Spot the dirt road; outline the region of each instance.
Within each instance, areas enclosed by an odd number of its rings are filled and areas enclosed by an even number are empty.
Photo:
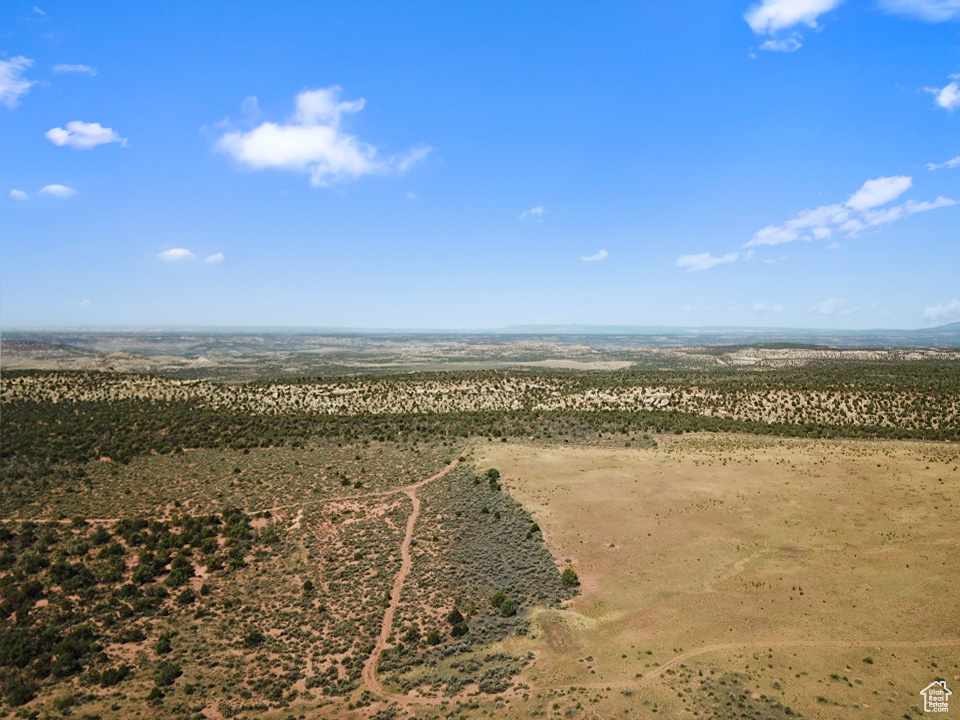
[[[384,614],[382,626],[374,647],[362,670],[362,681],[367,690],[381,696],[388,696],[381,684],[377,675],[377,665],[391,635],[394,617],[399,604],[403,587],[412,567],[412,558],[410,549],[415,527],[420,511],[420,502],[416,493],[418,489],[429,483],[442,478],[459,465],[461,458],[469,451],[465,451],[438,473],[401,489],[412,500],[413,509],[408,519],[404,538],[401,547],[401,567],[394,581],[389,604]]]

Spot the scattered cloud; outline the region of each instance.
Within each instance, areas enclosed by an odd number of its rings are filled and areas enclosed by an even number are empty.
[[[960,83],[954,81],[941,88],[925,87],[925,91],[934,95],[935,104],[951,112],[960,106]]]
[[[380,157],[376,148],[344,130],[342,124],[345,116],[357,113],[365,107],[365,100],[340,101],[341,89],[338,85],[302,92],[296,98],[294,115],[285,123],[265,122],[247,132],[231,131],[222,135],[215,145],[216,149],[231,156],[240,163],[254,169],[278,169],[309,174],[311,186],[321,187],[370,175],[405,172],[425,158],[431,149],[425,145],[416,146],[406,153],[386,159]],[[253,106],[248,97],[244,102],[245,112],[249,112]]]
[[[934,171],[942,169],[952,169],[960,167],[960,156],[956,157],[939,164],[933,163],[928,163],[925,167],[930,171]]]
[[[785,38],[767,40],[761,44],[759,49],[763,51],[769,51],[787,53],[792,53],[798,50],[802,47],[802,36],[798,33],[794,33],[790,36]]]
[[[35,83],[22,77],[24,70],[33,64],[33,60],[19,55],[6,60],[0,60],[0,102],[12,109],[18,105],[20,97],[26,94]]]
[[[14,200],[23,201],[28,200],[29,196],[26,192],[16,189],[11,189],[9,193],[9,198]]]
[[[93,306],[93,303],[88,299],[84,299],[79,301],[74,301],[72,304],[78,307],[85,308]]]
[[[580,260],[584,262],[600,262],[604,260],[608,257],[609,253],[604,249],[602,249],[593,255],[587,256],[581,256]]]
[[[43,10],[36,6],[33,7],[33,12],[42,16],[45,16],[46,14]]]
[[[416,201],[418,198],[417,193],[411,191],[407,191],[405,195],[406,199],[412,202],[412,201]]]
[[[835,250],[839,249],[841,246],[839,242],[835,241],[834,241],[827,245],[825,249],[832,251]]]
[[[859,311],[859,307],[852,307],[840,299],[832,298],[813,305],[810,309],[811,313],[825,316],[844,315],[849,315]]]
[[[390,163],[401,174],[405,173],[417,165],[421,164],[432,150],[430,146],[421,144],[414,147],[404,154],[392,157]]]
[[[258,99],[256,96],[247,96],[241,104],[241,110],[246,117],[250,120],[255,120],[260,116],[261,112]]]
[[[83,74],[92,77],[97,74],[97,69],[91,66],[80,64],[58,64],[53,67],[53,72],[57,74]]]
[[[784,305],[778,304],[757,303],[752,306],[754,311],[761,314],[772,313],[780,313],[784,311]]]
[[[923,312],[923,317],[925,321],[936,323],[947,323],[955,321],[960,321],[960,299],[955,298],[949,302],[942,303],[926,308]]]
[[[208,264],[221,264],[225,261],[225,257],[223,253],[216,253],[208,256],[205,261]]]
[[[819,16],[837,7],[844,0],[763,0],[759,3],[754,5],[745,13],[744,18],[756,35],[770,34],[802,24],[812,28],[818,27],[817,20]]]
[[[879,0],[879,5],[888,12],[913,16],[931,23],[945,22],[952,20],[960,20],[960,0]]]
[[[174,248],[161,252],[156,256],[163,261],[168,262],[187,261],[195,259],[195,254],[185,248]]]
[[[99,145],[113,143],[119,143],[121,147],[125,147],[129,144],[125,138],[120,137],[118,133],[110,128],[103,127],[98,123],[87,123],[80,121],[71,121],[66,124],[66,129],[57,127],[48,131],[45,135],[52,143],[58,146],[67,146],[76,149],[91,149]]]
[[[891,176],[869,180],[844,202],[801,211],[785,223],[778,225],[770,225],[756,232],[751,240],[744,244],[744,248],[768,245],[772,246],[796,241],[829,240],[838,232],[848,237],[855,237],[864,232],[880,228],[919,213],[957,204],[956,200],[941,196],[931,201],[910,200],[900,205],[888,208],[881,207],[895,200],[912,187],[912,178],[905,176]]]
[[[43,197],[57,198],[64,199],[74,196],[77,192],[75,189],[59,184],[53,184],[43,187],[38,194]]]
[[[543,206],[538,206],[524,211],[520,214],[519,219],[522,220],[528,217],[533,217],[542,218],[545,211]]]
[[[847,206],[855,210],[865,210],[884,205],[896,199],[912,187],[912,178],[907,176],[892,176],[890,177],[882,177],[866,181],[863,186],[846,201]]]
[[[688,254],[682,255],[677,259],[675,263],[677,267],[684,268],[686,272],[700,271],[709,269],[719,264],[733,263],[738,259],[739,253],[735,252],[719,257],[715,257],[709,252],[705,252],[698,254]]]

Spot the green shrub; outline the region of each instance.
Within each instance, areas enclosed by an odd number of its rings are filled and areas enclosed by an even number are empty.
[[[166,687],[172,685],[182,674],[182,669],[178,663],[171,661],[164,661],[158,668],[154,676],[154,679],[157,687]]]
[[[470,631],[466,623],[462,621],[453,626],[451,630],[451,636],[455,638],[464,636]]]
[[[264,642],[265,638],[264,634],[257,629],[252,629],[243,637],[243,642],[244,646],[251,648],[259,646]]]
[[[158,639],[154,646],[155,652],[159,655],[163,655],[171,652],[172,648],[171,637],[173,636],[169,633],[163,633]]]
[[[101,673],[100,684],[103,687],[110,687],[118,684],[126,678],[130,674],[130,669],[127,665],[123,664],[116,668],[108,668]]]

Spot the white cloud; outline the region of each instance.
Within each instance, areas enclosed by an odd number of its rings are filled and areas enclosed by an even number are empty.
[[[912,178],[907,176],[893,176],[891,177],[883,177],[866,181],[863,186],[846,201],[846,205],[855,210],[864,210],[884,205],[896,199],[912,187]]]
[[[249,120],[253,120],[259,117],[261,113],[257,96],[247,96],[241,104],[241,110]]]
[[[23,201],[28,200],[29,196],[26,192],[16,189],[11,189],[9,193],[9,198],[14,200]]]
[[[320,187],[373,174],[384,174],[394,171],[402,173],[425,158],[430,148],[424,145],[415,146],[408,153],[385,160],[381,159],[376,148],[342,129],[343,117],[363,110],[366,100],[340,101],[341,88],[336,86],[299,93],[294,114],[287,123],[265,122],[247,132],[233,131],[225,133],[216,143],[216,149],[234,157],[238,162],[255,169],[271,168],[309,174],[311,186]],[[250,111],[249,97],[244,106]]]
[[[88,299],[84,299],[82,300],[73,302],[72,304],[78,307],[87,308],[85,307],[90,307],[94,304]]]
[[[841,246],[839,242],[834,241],[828,245],[824,248],[831,251],[839,249]]]
[[[935,96],[935,104],[951,112],[960,106],[960,83],[955,81],[950,83],[942,88],[935,88],[929,87],[923,89]]]
[[[960,156],[956,157],[939,164],[933,163],[928,163],[925,167],[930,171],[934,171],[942,169],[952,169],[960,167]]]
[[[80,64],[58,64],[53,67],[53,72],[59,74],[84,74],[92,77],[97,74],[97,69],[91,66]]]
[[[941,196],[932,201],[922,201],[910,200],[901,205],[886,209],[866,211],[862,214],[864,229],[882,227],[917,214],[940,208],[956,205],[958,201]]]
[[[879,0],[880,6],[889,12],[914,16],[929,22],[942,22],[960,19],[960,0]]]
[[[77,149],[91,149],[102,144],[119,143],[122,148],[127,146],[127,140],[119,136],[117,132],[109,128],[102,127],[99,123],[87,123],[80,121],[71,121],[66,124],[66,129],[57,127],[48,131],[45,135],[52,143],[58,146],[67,146]]]
[[[801,24],[816,28],[818,17],[838,6],[843,0],[763,0],[759,4],[755,4],[745,13],[744,18],[755,34],[769,34]]]
[[[785,307],[781,304],[777,304],[757,303],[752,306],[754,311],[761,314],[770,313],[782,313]]]
[[[580,260],[584,262],[598,262],[602,261],[608,257],[609,254],[606,250],[602,249],[595,254],[590,256],[581,256]]]
[[[732,263],[738,259],[739,253],[731,253],[718,258],[713,256],[710,252],[706,252],[698,254],[688,254],[682,255],[677,259],[675,263],[677,267],[685,268],[686,272],[700,271],[709,269],[719,264]]]
[[[767,40],[761,44],[759,49],[763,51],[769,51],[787,53],[792,53],[798,50],[802,47],[802,37],[799,33],[795,33],[788,38],[774,39]]]
[[[205,261],[208,264],[220,264],[225,262],[225,257],[223,253],[217,253],[208,256]]]
[[[545,211],[543,206],[538,206],[524,211],[520,214],[519,219],[522,220],[529,216],[535,216],[539,218],[543,216]]]
[[[412,202],[412,201],[416,201],[418,198],[417,193],[411,191],[407,191],[405,195],[406,199],[407,199]]]
[[[421,144],[412,148],[406,153],[402,155],[395,156],[391,158],[391,165],[396,168],[398,172],[402,174],[407,172],[412,168],[422,163],[433,149],[429,146]]]
[[[937,323],[948,323],[954,321],[960,321],[960,299],[955,298],[951,301],[946,303],[940,303],[931,307],[926,308],[923,312],[923,317],[925,321]]]
[[[806,241],[831,239],[835,233],[841,233],[848,237],[854,237],[870,229],[877,229],[916,214],[957,204],[957,201],[944,197],[939,197],[931,201],[910,200],[900,205],[883,209],[878,209],[895,200],[912,187],[912,178],[905,176],[891,176],[869,180],[844,202],[801,211],[782,225],[770,225],[756,232],[751,240],[744,244],[744,248],[767,245],[771,246],[802,240]]]
[[[43,187],[38,194],[43,197],[59,198],[64,199],[71,197],[77,193],[75,189],[59,184],[53,184]]]
[[[815,314],[828,316],[839,315],[848,315],[858,312],[860,308],[848,306],[842,299],[830,298],[814,305],[810,308],[810,312]]]
[[[13,108],[18,105],[20,97],[26,94],[35,82],[24,79],[22,75],[24,70],[34,64],[32,60],[19,55],[8,60],[0,60],[0,103],[4,104],[9,108]]]
[[[166,262],[187,261],[195,259],[195,255],[189,250],[182,248],[174,248],[162,252],[157,255],[158,258]]]

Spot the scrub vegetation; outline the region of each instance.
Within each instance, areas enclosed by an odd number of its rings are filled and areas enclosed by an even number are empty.
[[[111,372],[5,371],[0,388],[0,707],[19,718],[161,716],[175,718],[389,718],[671,716],[691,709],[717,717],[843,716],[875,691],[898,716],[911,711],[905,683],[952,671],[951,607],[937,579],[954,526],[960,372],[953,362],[927,361],[797,368],[574,372],[513,370],[256,381],[239,384]],[[921,602],[911,586],[942,599],[923,609],[924,624],[941,622],[943,645],[918,647],[922,628],[904,620]],[[923,670],[899,679],[895,654]],[[819,633],[847,644],[813,646]],[[743,516],[757,522],[734,531]]]

